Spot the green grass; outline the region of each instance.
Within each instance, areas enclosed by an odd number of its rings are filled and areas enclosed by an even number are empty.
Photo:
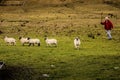
[[[1,47],[0,45],[0,60],[5,62],[7,71],[8,71],[9,75],[13,75],[7,80],[11,80],[11,77],[18,80],[27,80],[25,79],[34,80],[69,80],[98,80],[96,79],[103,80],[112,80],[110,79],[116,80],[120,79],[119,75],[120,68],[118,69],[114,69],[114,67],[118,67],[120,66],[119,61],[119,55],[120,57],[119,51],[120,51],[119,47],[120,44],[118,43],[114,40],[108,41],[110,40],[103,39],[97,38],[99,39],[89,39],[89,37],[87,41],[84,41],[84,39],[80,42],[82,42],[80,49],[81,50],[78,50],[74,49],[73,42],[73,37],[59,37],[58,40],[58,47],[46,47],[46,45],[43,40],[42,42],[41,40],[41,47],[33,46],[35,47],[21,46],[19,42],[17,46],[7,46],[4,44],[3,43]],[[43,74],[47,74],[51,77],[46,78],[42,76]],[[51,65],[54,65],[54,67],[51,67]]]

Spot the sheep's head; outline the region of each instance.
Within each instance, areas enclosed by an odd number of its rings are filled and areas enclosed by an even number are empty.
[[[47,35],[43,36],[45,37],[44,40],[48,39],[47,38]]]
[[[21,38],[23,37],[19,37],[19,41]]]
[[[77,42],[79,39],[79,37],[76,37]]]
[[[46,37],[43,39],[46,40],[48,38]]]
[[[7,38],[7,36],[4,36],[4,38]]]
[[[29,40],[31,38],[29,37],[26,39]]]

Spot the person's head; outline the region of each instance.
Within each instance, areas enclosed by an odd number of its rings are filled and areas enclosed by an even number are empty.
[[[109,20],[109,17],[105,17],[105,20]]]

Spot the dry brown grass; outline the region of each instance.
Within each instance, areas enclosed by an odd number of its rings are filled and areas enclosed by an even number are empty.
[[[0,18],[1,16],[1,20],[5,20],[1,23],[1,27],[0,28],[5,34],[12,33],[16,35],[30,35],[34,33],[36,35],[43,35],[43,36],[47,34],[52,35],[76,35],[81,34],[81,35],[86,33],[87,34],[91,32],[95,33],[95,35],[97,31],[103,33],[103,29],[101,25],[100,26],[101,12],[103,13],[103,17],[108,16],[109,12],[110,13],[116,16],[117,14],[117,19],[113,17],[111,19],[113,22],[115,26],[119,26],[119,23],[118,23],[120,19],[119,10],[118,8],[112,7],[112,6],[99,3],[100,4],[88,4],[82,3],[78,4],[74,3],[74,7],[58,6],[54,7],[53,6],[45,7],[46,6],[41,7],[38,5],[34,5],[30,7],[25,6],[25,8],[27,11],[28,12],[24,12],[23,8],[18,6],[17,7],[11,6],[2,6],[0,11],[1,13]],[[73,6],[73,4],[71,5]],[[27,24],[26,22],[27,20]]]

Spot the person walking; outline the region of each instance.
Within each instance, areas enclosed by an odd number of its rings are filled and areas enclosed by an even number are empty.
[[[101,21],[101,24],[105,26],[104,27],[106,31],[109,41],[110,40],[112,39],[111,32],[112,28],[113,30],[113,25],[109,18],[110,17],[105,17],[105,21]]]

